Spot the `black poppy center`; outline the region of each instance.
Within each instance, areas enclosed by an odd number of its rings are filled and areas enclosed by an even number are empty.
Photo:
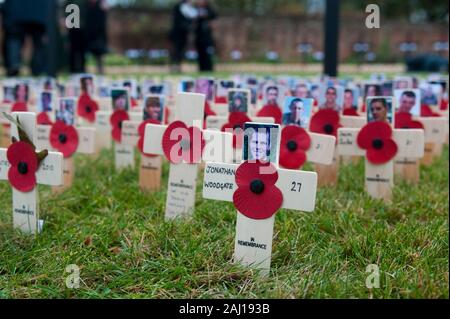
[[[380,139],[374,139],[372,142],[372,144],[373,148],[377,149],[381,149],[383,146],[383,141]]]
[[[121,120],[118,124],[119,129],[122,129],[123,120],[122,122]]]
[[[67,135],[63,133],[61,133],[60,135],[59,133],[58,139],[61,144],[65,144],[67,141]]]
[[[328,134],[332,134],[333,130],[333,125],[329,124],[326,124],[323,128],[325,133]]]
[[[405,125],[401,128],[404,129],[408,129],[410,128],[406,125]]]
[[[296,150],[298,147],[297,143],[293,140],[289,140],[286,145],[288,150],[292,152]]]
[[[190,141],[187,139],[182,139],[180,142],[180,146],[183,151],[185,151],[189,149],[190,147]]]
[[[258,194],[262,193],[264,190],[264,185],[263,181],[259,179],[254,179],[256,180],[251,181],[250,185],[250,189],[253,193]]]
[[[91,106],[86,106],[85,109],[86,113],[91,113],[92,109]]]
[[[20,174],[27,174],[28,170],[28,166],[27,163],[23,162],[19,162],[18,166],[18,170]]]

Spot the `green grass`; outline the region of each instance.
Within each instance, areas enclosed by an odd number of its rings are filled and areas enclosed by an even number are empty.
[[[393,204],[386,204],[368,197],[363,190],[363,163],[341,167],[338,186],[318,190],[316,210],[311,214],[282,210],[276,215],[271,273],[269,278],[260,278],[255,272],[232,264],[236,212],[231,203],[223,203],[201,199],[201,177],[198,186],[196,209],[192,219],[164,222],[165,191],[146,195],[139,192],[137,171],[129,169],[119,173],[113,172],[112,151],[103,151],[97,159],[80,155],[76,157],[76,179],[72,188],[59,195],[52,194],[49,188],[40,187],[41,216],[45,219],[44,232],[34,238],[24,235],[11,228],[11,188],[5,181],[0,183],[0,298],[267,298],[449,298],[448,150],[446,146],[443,156],[430,167],[422,167],[420,185],[396,184]],[[81,269],[81,284],[79,289],[68,289],[65,285],[66,276],[65,267],[76,263]],[[365,287],[366,267],[370,264],[377,264],[381,270],[380,288],[371,290]],[[163,172],[163,186],[167,183],[168,167],[166,162]]]

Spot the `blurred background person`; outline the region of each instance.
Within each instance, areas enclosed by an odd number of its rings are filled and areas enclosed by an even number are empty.
[[[107,52],[107,8],[105,0],[87,0],[86,19],[86,51],[94,56],[98,74],[104,74],[103,57]]]
[[[212,31],[211,24],[210,26],[212,20],[216,19],[217,15],[215,11],[211,7],[208,0],[197,0],[196,4],[197,8],[197,18],[195,28],[195,44],[198,55],[198,66],[200,72],[209,72],[213,71],[213,59],[215,47]]]
[[[38,1],[34,0],[5,0],[3,7],[4,46],[5,65],[7,76],[16,76],[19,74],[22,62],[22,50],[26,37],[31,36],[33,48],[31,63],[31,73],[35,76],[42,74],[46,71],[46,42],[48,30],[47,28],[49,19],[51,20],[52,6],[56,6],[56,0],[42,0]]]
[[[189,34],[192,28],[193,21],[197,16],[197,10],[192,4],[192,0],[183,0],[178,2],[173,9],[172,16],[172,27],[169,34],[169,39],[171,42],[171,71],[177,73],[181,72],[181,63],[183,60],[188,40]]]

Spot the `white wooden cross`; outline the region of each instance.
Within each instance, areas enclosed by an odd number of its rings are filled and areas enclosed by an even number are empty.
[[[177,164],[171,162],[170,166],[165,213],[166,218],[169,219],[179,216],[192,214],[195,204],[196,185],[199,163],[195,163],[191,164],[182,162]],[[193,126],[201,129],[203,124],[203,115],[204,111],[205,95],[196,93],[178,93],[176,97],[175,114],[175,118],[179,121],[184,122],[188,127]],[[202,160],[215,162],[219,161],[232,162],[232,134],[209,130],[203,130],[203,137],[206,143],[205,147],[202,154]],[[145,129],[144,146],[144,152],[150,154],[163,155],[162,138],[167,127],[164,125],[159,125],[147,124]],[[188,141],[191,143],[199,143],[199,141]]]
[[[161,186],[161,180],[163,157],[160,155],[152,156],[148,156],[141,154],[140,158],[139,181],[140,187],[142,191],[150,192],[159,190]],[[122,122],[122,139],[121,143],[126,145],[130,145],[136,147],[140,138],[138,130],[142,122],[142,117],[140,121],[132,120]]]
[[[424,131],[421,129],[393,129],[393,138],[398,148],[397,153],[393,159],[384,164],[380,164],[376,165],[371,163],[365,158],[365,186],[367,191],[373,198],[382,199],[386,201],[391,201],[392,197],[392,188],[394,184],[394,160],[397,158],[421,158],[424,154]],[[357,142],[357,138],[360,128],[338,128],[338,151],[340,155],[357,156],[365,156],[366,150],[359,148]]]
[[[38,192],[36,187],[29,192],[23,192],[16,190],[13,186],[13,225],[24,232],[33,234],[41,232],[43,221],[39,219],[38,202]],[[41,163],[39,168],[36,173],[37,184],[56,186],[62,185],[63,181],[63,155],[58,152],[49,152],[47,157]],[[21,124],[31,141],[36,144],[36,117],[35,113],[25,112],[12,113],[13,118],[18,118]],[[0,149],[0,180],[8,180],[8,172],[10,165],[7,159],[7,149]],[[11,136],[18,139],[18,128],[13,124],[11,124]]]
[[[268,275],[270,271],[275,214],[268,218],[264,219],[257,219],[249,218],[237,210],[236,231],[235,240],[234,261],[246,266],[254,267],[260,270],[262,275]],[[317,173],[298,170],[279,169],[274,162],[278,174],[278,178],[275,184],[283,194],[282,208],[309,212],[313,211],[315,207],[317,183]],[[208,199],[233,202],[233,195],[237,188],[235,180],[235,174],[240,164],[214,163],[207,163],[205,169],[203,187],[203,197]]]

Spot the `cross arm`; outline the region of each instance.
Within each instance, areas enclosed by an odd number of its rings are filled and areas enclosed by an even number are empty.
[[[336,141],[336,138],[333,136],[322,134],[313,133],[309,133],[311,140],[311,144],[310,148],[306,151],[307,160],[311,162],[316,163],[328,165],[332,163],[333,159]]]
[[[339,128],[337,133],[338,145],[338,151],[339,155],[350,156],[365,156],[365,150],[358,147],[357,142],[357,136],[360,130],[359,128]]]
[[[278,179],[275,185],[283,192],[283,203],[282,208],[290,209],[309,212],[314,211],[317,185],[317,174],[314,172],[310,172],[295,170],[278,169]],[[235,181],[235,173],[239,165],[237,164],[213,163],[207,163],[205,169],[203,185],[203,197],[208,199],[232,202],[234,192],[237,188]]]
[[[398,158],[420,158],[424,156],[424,141],[425,139],[424,130],[420,129],[394,129],[393,132],[393,137],[398,147],[398,150],[396,156]]]

